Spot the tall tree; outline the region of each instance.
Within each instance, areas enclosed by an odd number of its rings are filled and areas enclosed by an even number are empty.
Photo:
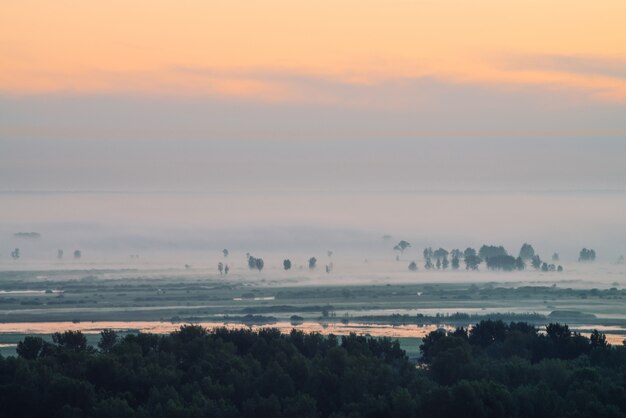
[[[534,257],[535,253],[533,246],[527,243],[524,243],[521,248],[519,253],[519,257],[521,257],[523,261],[524,260],[530,260]]]
[[[412,245],[408,242],[404,240],[401,240],[395,247],[394,245],[394,250],[399,252],[401,254],[408,248]]]

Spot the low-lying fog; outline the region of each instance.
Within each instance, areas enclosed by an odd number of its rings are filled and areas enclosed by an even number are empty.
[[[438,193],[342,193],[336,192],[274,193],[12,193],[0,193],[0,269],[123,267],[145,268],[182,267],[188,263],[192,269],[208,269],[212,274],[224,248],[229,249],[232,274],[248,274],[245,253],[264,258],[266,266],[262,275],[280,274],[283,258],[291,258],[294,264],[293,275],[325,275],[324,268],[330,261],[327,252],[333,250],[334,278],[381,277],[398,272],[409,275],[406,266],[415,259],[420,270],[413,275],[438,277],[424,271],[421,253],[425,246],[464,249],[469,246],[477,249],[483,244],[502,245],[516,257],[523,242],[530,242],[545,261],[557,252],[569,278],[573,272],[580,272],[584,280],[592,280],[595,272],[615,272],[617,281],[623,280],[623,270],[614,264],[626,250],[626,192],[555,193],[452,192]],[[591,267],[577,264],[578,252],[584,247],[596,249],[597,261]],[[401,238],[413,244],[396,263],[393,247]],[[36,232],[42,235],[38,239],[14,237],[17,232]],[[307,261],[313,255],[319,260],[316,274],[309,271]],[[15,248],[20,248],[20,258],[14,261],[9,254]],[[83,252],[80,261],[72,258],[76,248]],[[469,276],[464,272],[453,273],[460,281]],[[57,249],[65,250],[63,260],[57,260]],[[499,276],[521,277],[513,273],[493,273]],[[522,274],[538,276],[536,271]]]

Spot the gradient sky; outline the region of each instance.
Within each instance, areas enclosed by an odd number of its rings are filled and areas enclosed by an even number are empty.
[[[402,177],[402,188],[438,185],[453,188],[467,170],[467,154],[473,155],[476,168],[470,177],[473,186],[500,187],[624,188],[626,176],[619,157],[626,155],[626,4],[625,0],[581,1],[496,0],[352,1],[212,1],[116,0],[105,2],[84,1],[6,0],[0,6],[0,189],[101,188],[179,188],[226,169],[234,185],[245,182],[229,162],[247,146],[250,170],[268,185],[279,186],[288,173],[287,187],[312,187],[319,177],[329,185],[328,154],[343,156],[330,172],[344,181],[342,188],[391,187]],[[494,161],[513,160],[513,170],[493,185]],[[415,154],[423,166],[392,173],[399,162],[410,165]],[[428,178],[446,155],[446,173]],[[145,169],[141,181],[127,177],[138,165]],[[174,154],[179,162],[157,167],[153,161],[164,161]],[[202,156],[214,163],[213,169],[201,168]],[[132,140],[150,141],[143,145],[127,145]],[[220,159],[214,152],[228,152]]]

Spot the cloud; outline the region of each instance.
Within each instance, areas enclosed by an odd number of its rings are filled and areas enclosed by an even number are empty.
[[[626,60],[622,57],[609,57],[547,54],[533,54],[514,57],[508,61],[511,66],[517,69],[552,71],[583,75],[608,77],[618,79],[626,80]]]

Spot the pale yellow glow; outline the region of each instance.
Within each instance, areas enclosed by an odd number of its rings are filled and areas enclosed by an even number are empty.
[[[316,76],[344,83],[375,84],[391,79],[428,76],[451,82],[514,85],[545,85],[590,92],[591,96],[604,100],[626,100],[626,79],[622,76],[575,71],[568,68],[518,68],[510,63],[523,61],[526,56],[569,56],[626,62],[626,0],[604,0],[600,2],[554,0],[549,2],[536,0],[417,1],[325,0],[306,2],[287,0],[246,1],[160,0],[114,0],[106,2],[84,1],[8,0],[0,3],[0,92],[11,93],[70,92],[125,92],[145,94],[190,94],[251,97],[263,100],[332,100],[337,98],[315,97],[310,88],[290,79],[290,75]]]

